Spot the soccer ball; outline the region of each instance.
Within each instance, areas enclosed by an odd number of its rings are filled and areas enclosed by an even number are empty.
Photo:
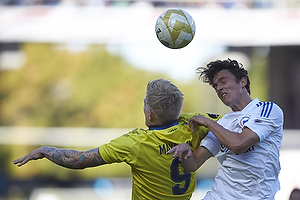
[[[186,46],[191,42],[194,37],[195,33],[195,23],[192,17],[185,11],[179,8],[172,8],[174,9],[169,9],[163,12],[158,18],[156,22],[155,29],[156,35],[159,41],[165,46],[172,49],[177,49],[182,48]]]

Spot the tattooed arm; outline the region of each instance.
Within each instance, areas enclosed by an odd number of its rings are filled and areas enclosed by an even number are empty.
[[[83,169],[87,167],[93,167],[98,166],[104,164],[106,164],[101,157],[97,148],[86,151],[79,151],[67,149],[61,149],[53,147],[49,147],[45,146],[46,147],[41,147],[31,152],[27,155],[14,161],[14,164],[18,164],[19,167],[25,164],[29,161],[31,160],[35,160],[44,158],[44,157],[58,165],[68,168],[75,169]]]

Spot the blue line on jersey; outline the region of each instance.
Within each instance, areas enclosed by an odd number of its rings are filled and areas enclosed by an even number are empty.
[[[165,123],[161,125],[153,125],[149,126],[149,130],[161,130],[166,129],[179,124],[177,121],[170,121],[172,122]]]
[[[268,118],[271,112],[273,106],[273,102],[269,102],[270,104],[269,112],[268,113],[266,117]]]
[[[260,117],[264,117],[268,118],[270,114],[273,107],[273,102],[260,102],[256,104],[257,106],[258,107],[262,105],[263,105],[263,106]]]
[[[260,117],[262,117],[265,109],[265,102],[264,102],[260,105],[264,105],[263,106]]]
[[[262,117],[266,117],[267,111],[268,113],[269,104],[270,103],[266,102],[264,104],[264,112],[262,112]]]

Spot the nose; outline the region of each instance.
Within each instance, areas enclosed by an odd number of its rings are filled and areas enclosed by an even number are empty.
[[[223,91],[222,90],[223,88],[221,84],[217,84],[215,89],[216,91],[217,92]]]

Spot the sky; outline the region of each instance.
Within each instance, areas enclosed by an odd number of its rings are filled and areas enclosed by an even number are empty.
[[[157,43],[135,44],[113,45],[109,45],[108,48],[109,51],[121,55],[130,63],[134,66],[138,68],[150,71],[157,72],[161,72],[165,73],[172,78],[181,81],[186,81],[190,79],[195,77],[195,70],[198,66],[202,65],[203,66],[207,60],[213,56],[218,53],[222,53],[225,49],[225,47],[219,46],[200,46],[189,44],[191,46],[180,49],[169,49],[158,42]]]
[[[94,7],[57,6],[59,7],[49,7],[21,8],[15,9],[7,7],[1,9],[0,16],[0,41],[16,41],[58,43],[66,43],[71,45],[78,44],[107,44],[109,51],[119,54],[135,67],[152,71],[159,71],[167,73],[173,79],[184,81],[194,78],[196,68],[216,59],[225,59],[229,57],[226,46],[262,46],[300,43],[299,31],[300,17],[300,11],[296,10],[274,9],[242,9],[228,10],[217,8],[208,8],[204,9],[190,8],[185,9],[194,19],[196,26],[195,36],[189,45],[181,49],[169,49],[161,44],[156,37],[155,30],[155,23],[158,17],[167,8],[156,8],[145,6],[122,8]],[[248,59],[239,58],[236,53],[230,57],[238,60],[246,66]]]

